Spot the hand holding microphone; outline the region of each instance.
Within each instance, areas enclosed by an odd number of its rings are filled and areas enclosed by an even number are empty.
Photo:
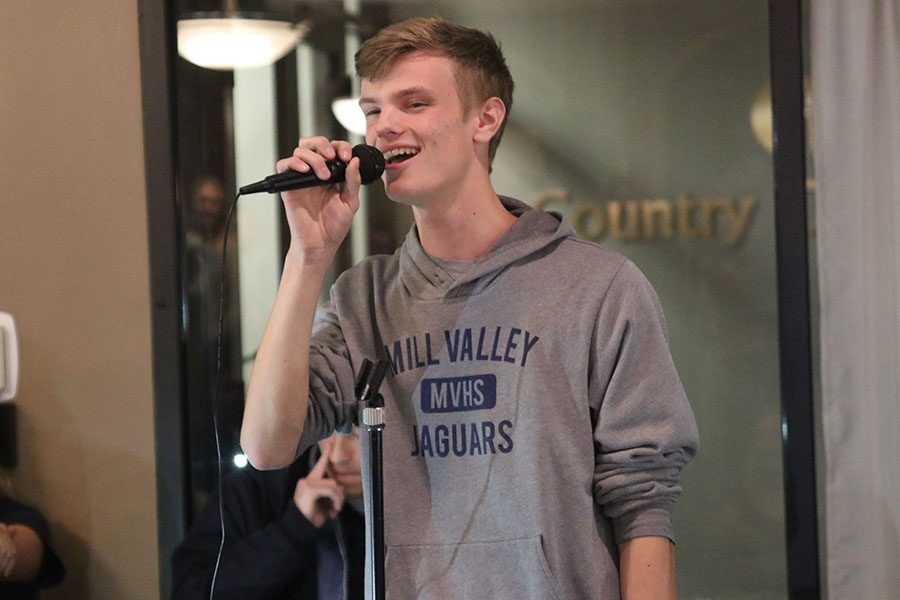
[[[242,188],[240,193],[281,192],[291,233],[290,253],[299,256],[303,261],[330,262],[339,245],[349,231],[352,219],[359,206],[359,188],[362,183],[371,183],[379,178],[384,169],[384,157],[375,147],[361,145],[353,147],[346,141],[334,141],[321,137],[302,138],[291,156],[278,161],[276,174]]]
[[[257,182],[240,188],[241,195],[262,192],[276,193],[291,190],[345,182],[347,163],[350,159],[345,155],[325,161],[325,167],[328,172],[318,169],[311,172],[303,170],[303,163],[297,166],[299,170],[290,169],[269,176]],[[385,167],[385,160],[383,155],[376,147],[360,144],[352,148],[351,155],[359,160],[359,171],[362,184],[369,184],[377,180],[383,172]]]

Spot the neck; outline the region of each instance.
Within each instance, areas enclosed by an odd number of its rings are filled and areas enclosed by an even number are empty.
[[[484,188],[468,193],[455,195],[453,199],[432,203],[424,207],[414,205],[413,210],[421,243],[424,249],[429,255],[446,260],[471,260],[485,255],[515,222],[516,217],[507,211],[489,184]]]

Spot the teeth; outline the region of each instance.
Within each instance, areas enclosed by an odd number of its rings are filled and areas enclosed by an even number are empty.
[[[407,148],[399,148],[390,150],[385,152],[384,155],[385,159],[388,161],[400,156],[407,155],[411,156],[417,154],[417,150],[413,148],[405,147]]]

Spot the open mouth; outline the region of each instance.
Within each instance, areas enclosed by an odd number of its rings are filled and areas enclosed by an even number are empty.
[[[407,147],[398,148],[387,151],[384,154],[386,164],[390,165],[394,165],[402,163],[414,156],[419,152],[418,149]]]

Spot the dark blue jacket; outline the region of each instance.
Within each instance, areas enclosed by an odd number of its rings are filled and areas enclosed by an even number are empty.
[[[338,518],[338,527],[330,523],[317,530],[292,503],[296,482],[307,474],[311,462],[306,454],[286,469],[271,471],[258,471],[249,467],[223,480],[223,491],[226,538],[216,578],[214,599],[285,599],[318,600],[317,567],[324,550],[332,556],[344,556],[350,561],[345,567],[350,599],[363,598],[364,557],[365,549],[363,517],[346,503]],[[207,599],[220,543],[219,509],[217,499],[213,497],[172,556],[174,600]],[[333,552],[339,549],[336,529],[341,532],[343,549],[339,555]]]

